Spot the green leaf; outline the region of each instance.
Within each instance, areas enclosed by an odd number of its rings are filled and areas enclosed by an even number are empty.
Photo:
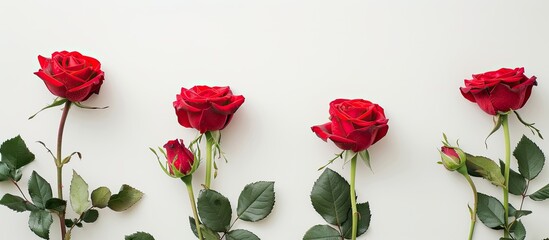
[[[0,147],[1,161],[7,164],[10,169],[18,169],[30,163],[35,159],[35,155],[30,152],[22,138],[19,135],[14,138],[5,141]]]
[[[306,232],[303,238],[303,240],[340,240],[340,233],[335,229],[328,225],[315,225]]]
[[[504,214],[505,212],[503,206],[500,201],[493,197],[480,193],[478,193],[478,206],[477,215],[479,218],[487,227],[494,228],[502,227],[504,224]]]
[[[226,237],[227,240],[260,240],[260,238],[253,233],[247,230],[240,229],[236,229],[229,232]]]
[[[46,202],[52,198],[52,190],[50,184],[36,172],[34,170],[28,183],[28,187],[29,193],[34,204],[41,209],[45,209]]]
[[[214,231],[219,232],[225,232],[229,230],[232,212],[229,200],[225,197],[219,193],[213,190],[209,189],[201,190],[197,202],[198,212],[203,224],[208,228]]]
[[[7,164],[3,162],[0,162],[0,182],[7,180],[11,178],[10,171],[10,170]]]
[[[104,208],[108,206],[108,203],[111,196],[112,195],[110,190],[106,187],[100,187],[96,189],[91,193],[92,206],[100,208]]]
[[[201,228],[201,232],[204,239],[205,240],[220,240],[220,238],[219,234],[215,232],[210,229],[207,228],[202,225]]]
[[[545,158],[543,153],[539,147],[533,142],[525,136],[523,135],[513,153],[518,162],[519,171],[526,179],[531,180],[535,178],[541,171],[544,165]]]
[[[238,218],[245,221],[255,222],[263,219],[270,214],[273,208],[275,201],[274,182],[266,182],[262,181],[246,185],[240,195],[238,201],[237,212]]]
[[[521,221],[515,221],[513,225],[511,226],[510,230],[511,234],[515,240],[524,240],[526,235],[526,230],[524,226]]]
[[[202,235],[205,240],[219,240],[220,238],[219,234],[209,229],[204,227],[204,225],[201,225],[201,231]],[[196,227],[195,221],[193,217],[189,217],[189,220],[191,229],[196,237],[198,237],[198,233]]]
[[[29,120],[35,117],[36,115],[44,110],[61,105],[67,102],[68,100],[64,98],[58,98],[54,99],[54,102],[38,111],[38,112],[28,118]]]
[[[110,199],[108,203],[108,207],[113,210],[119,212],[127,210],[140,200],[143,196],[142,192],[128,185],[124,184],[118,193],[111,196]]]
[[[70,219],[65,219],[64,224],[65,222],[65,226],[69,228],[73,226],[74,225],[74,221]]]
[[[27,210],[26,204],[24,199],[18,196],[16,196],[9,194],[5,194],[0,200],[0,204],[5,206],[17,212],[23,212]]]
[[[524,216],[526,216],[532,213],[532,211],[526,210],[516,210],[514,214],[512,215],[514,215],[516,219],[518,219]]]
[[[350,186],[346,180],[337,173],[327,167],[314,184],[310,197],[314,208],[328,223],[340,226],[347,220],[347,214],[351,208],[351,202],[349,198],[350,194]]]
[[[533,200],[538,201],[542,201],[548,199],[549,197],[549,184],[546,185],[534,193],[528,196]]]
[[[11,169],[10,171],[10,175],[13,180],[17,182],[21,179],[22,175],[22,169]]]
[[[369,204],[368,202],[364,203],[361,203],[357,204],[357,210],[359,214],[359,217],[357,225],[357,237],[365,233],[369,227],[370,222],[371,218],[371,214]],[[352,231],[352,209],[351,209],[348,214],[347,220],[343,223],[342,228],[342,234],[343,232],[346,239],[351,239]]]
[[[136,233],[126,236],[125,235],[125,240],[155,240],[153,236],[151,234],[144,232],[136,232]]]
[[[83,213],[82,220],[87,223],[92,223],[96,221],[98,219],[99,213],[98,211],[94,209],[91,209]]]
[[[516,195],[522,195],[526,190],[526,180],[523,176],[511,169],[510,168],[509,183],[509,187],[508,185],[509,193]],[[505,168],[505,164],[504,162],[500,160],[500,163],[501,173],[504,174]]]
[[[91,207],[91,203],[88,198],[89,194],[88,188],[88,184],[84,181],[80,175],[78,175],[73,169],[73,174],[70,187],[70,200],[72,209],[79,215],[83,213]]]
[[[496,186],[505,186],[505,179],[500,170],[499,166],[492,160],[486,157],[480,156],[474,156],[466,153],[467,158],[466,160],[466,164],[468,172],[471,176],[480,177],[486,179]]]
[[[66,203],[67,204],[65,200],[62,200],[58,198],[52,198],[47,201],[46,202],[45,207],[46,209],[58,212],[62,212],[65,211],[66,207]]]
[[[30,215],[28,224],[30,229],[38,236],[44,239],[49,239],[49,231],[50,227],[53,222],[53,221],[52,217],[50,213],[44,210],[38,210],[36,211],[32,211]]]

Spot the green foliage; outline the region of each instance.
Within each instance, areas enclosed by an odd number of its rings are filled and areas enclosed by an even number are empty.
[[[524,226],[521,221],[515,221],[513,225],[511,226],[510,231],[512,236],[514,240],[524,240],[526,236],[526,230]]]
[[[71,181],[70,190],[70,196],[71,206],[74,211],[79,215],[83,213],[91,207],[91,203],[88,198],[89,197],[88,184],[84,181],[82,177],[73,170],[73,176]]]
[[[255,222],[265,218],[270,214],[274,206],[275,200],[274,186],[274,182],[266,182],[262,181],[246,185],[242,192],[241,192],[238,200],[237,213],[239,219],[246,221]]]
[[[349,198],[350,194],[350,186],[346,180],[337,173],[327,167],[314,184],[311,194],[311,201],[314,208],[328,223],[340,226],[347,220],[348,213],[351,208],[351,203]]]
[[[92,206],[100,208],[104,208],[108,206],[109,200],[111,197],[111,191],[106,187],[100,187],[96,189],[91,193]]]
[[[0,200],[0,204],[5,206],[17,212],[23,212],[27,210],[26,204],[24,199],[18,196],[16,196],[9,194],[5,194]]]
[[[508,185],[509,193],[516,195],[522,195],[526,190],[527,183],[525,178],[520,174],[511,169],[510,168],[509,179],[509,183]],[[500,160],[501,173],[504,174],[505,167],[505,163],[504,162]]]
[[[371,214],[368,201],[365,203],[361,203],[357,204],[357,210],[359,214],[359,217],[357,225],[357,236],[359,236],[365,233],[369,227],[370,222],[371,218]],[[352,235],[352,210],[350,210],[348,214],[348,216],[347,221],[344,222],[342,226],[342,231],[345,238],[346,239],[351,239]]]
[[[328,225],[315,225],[306,232],[303,238],[303,240],[340,240],[340,233],[335,229]]]
[[[228,199],[219,193],[213,190],[209,189],[205,189],[200,192],[197,200],[198,212],[203,224],[208,228],[214,231],[219,232],[225,232],[229,230],[231,219],[232,211],[230,203]]]
[[[468,154],[466,154],[467,157],[466,164],[469,175],[486,179],[496,186],[505,186],[505,179],[500,170],[500,167],[492,160],[486,157],[480,156],[475,156]]]
[[[311,199],[313,206],[318,213],[329,223],[337,226],[337,230],[328,225],[317,225],[309,229],[306,233],[303,239],[350,239],[352,234],[352,212],[350,196],[350,185],[346,180],[333,170],[326,168],[314,185],[311,194]],[[364,234],[367,230],[369,226],[371,218],[369,203],[357,203],[358,216],[357,229],[357,236]]]
[[[142,192],[128,185],[124,184],[118,193],[111,196],[108,203],[108,207],[113,210],[119,212],[124,211],[130,208],[142,198],[143,194]]]
[[[532,200],[538,201],[542,201],[548,199],[549,197],[549,184],[548,184],[543,187],[529,196]]]
[[[44,210],[35,210],[37,211],[32,211],[29,217],[29,221],[28,223],[29,227],[31,230],[33,232],[38,236],[44,239],[49,239],[49,229],[53,221],[52,217],[50,213]]]
[[[65,200],[63,200],[56,198],[52,198],[47,201],[46,200],[45,208],[56,212],[61,212],[65,211],[66,207],[66,203],[67,204]]]
[[[24,141],[20,136],[15,136],[17,137],[4,141],[0,147],[1,161],[7,165],[11,169],[18,169],[30,163],[35,159],[35,155],[29,151]]]
[[[125,235],[125,240],[155,240],[153,236],[148,233],[144,232],[136,232],[136,233],[126,236]]]
[[[36,172],[34,170],[28,183],[28,187],[29,193],[33,202],[37,207],[41,209],[45,209],[47,201],[52,198],[52,190],[50,184]]]
[[[236,229],[238,230],[229,231],[226,237],[227,240],[260,240],[260,238],[256,236],[256,235],[249,231],[241,229]]]
[[[92,223],[96,221],[98,219],[99,213],[98,211],[94,209],[90,209],[82,214],[82,221],[86,222],[87,223]]]
[[[0,182],[5,181],[11,178],[10,169],[6,163],[2,162],[0,162]]]
[[[533,142],[524,135],[519,142],[513,153],[518,162],[519,171],[524,178],[531,180],[535,178],[541,171],[544,165],[545,157],[543,153],[539,147]]]
[[[478,206],[477,215],[482,222],[488,227],[493,228],[498,228],[503,227],[504,223],[504,219],[505,211],[503,206],[501,202],[495,198],[478,192]]]

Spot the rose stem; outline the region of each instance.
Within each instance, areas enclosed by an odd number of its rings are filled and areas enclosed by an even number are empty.
[[[357,230],[358,217],[358,213],[356,203],[355,182],[356,171],[357,159],[357,155],[355,154],[351,160],[351,178],[350,189],[350,193],[352,212],[352,240],[356,240]]]
[[[192,208],[193,213],[197,232],[198,238],[200,240],[202,240],[202,236],[201,231],[200,224],[196,207],[196,203],[195,203],[193,190],[192,181],[192,175],[188,175],[181,178],[182,180],[185,184],[186,185],[190,201]]]
[[[469,238],[467,239],[472,240],[473,238],[476,221],[476,214],[478,206],[478,196],[476,187],[474,183],[469,175],[465,166],[464,166],[457,170],[460,173],[464,176],[471,187],[474,197],[474,206],[470,213],[471,215],[471,221],[470,225]]]
[[[508,114],[499,114],[502,119],[502,124],[504,133],[505,149],[505,169],[504,173],[505,181],[505,186],[503,189],[503,195],[504,217],[504,237],[507,238],[509,237],[508,220],[508,212],[509,208],[508,195],[509,180],[510,172],[510,138],[508,120]]]
[[[214,140],[211,132],[207,131],[209,132],[206,132],[206,168],[205,185],[205,189],[209,189],[211,184],[212,166],[212,154],[213,142]]]
[[[63,195],[62,186],[63,188],[62,179],[62,170],[63,166],[62,157],[62,141],[64,128],[65,124],[71,105],[72,101],[66,101],[61,118],[58,131],[57,142],[57,155],[55,161],[56,161],[57,175],[57,182],[58,198],[63,200]],[[62,240],[64,240],[66,233],[66,229],[64,221],[65,215],[65,210],[59,212],[59,217],[61,233]]]

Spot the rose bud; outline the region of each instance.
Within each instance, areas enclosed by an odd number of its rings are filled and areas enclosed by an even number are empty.
[[[104,79],[104,72],[100,69],[101,65],[99,61],[91,57],[85,56],[77,52],[72,52],[62,51],[60,52],[54,52],[50,59],[39,55],[38,58],[41,68],[35,74],[42,79],[51,93],[59,97],[64,98],[72,102],[80,102],[88,99],[93,94],[98,94]]]
[[[192,152],[184,146],[183,140],[179,139],[180,140],[171,140],[166,143],[163,147],[165,148],[166,152],[167,163],[170,175],[177,177],[180,177],[191,174],[193,171],[194,160],[194,156]]]
[[[451,171],[454,171],[459,169],[464,166],[465,166],[466,160],[466,155],[461,149],[453,147],[446,146],[442,146],[440,151],[441,157],[441,162],[438,163],[441,163],[447,169]]]

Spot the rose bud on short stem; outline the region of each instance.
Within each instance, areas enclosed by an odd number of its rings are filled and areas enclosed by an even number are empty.
[[[456,171],[463,175],[469,184],[473,192],[474,200],[474,204],[473,209],[469,208],[471,217],[471,220],[468,240],[472,240],[474,232],[476,221],[476,216],[478,201],[476,186],[475,185],[468,173],[466,163],[467,159],[467,155],[460,148],[454,147],[448,145],[445,138],[444,146],[442,146],[440,151],[441,157],[441,162],[438,163],[442,164],[448,171]]]
[[[185,183],[194,217],[198,238],[201,240],[202,236],[194,194],[192,183],[192,175],[198,167],[200,161],[198,157],[184,145],[183,140],[179,139],[180,140],[170,140],[163,146],[165,150],[159,147],[159,151],[164,155],[166,162],[162,163],[155,150],[151,148],[151,151],[156,155],[161,167],[168,176],[175,178],[180,178]]]

